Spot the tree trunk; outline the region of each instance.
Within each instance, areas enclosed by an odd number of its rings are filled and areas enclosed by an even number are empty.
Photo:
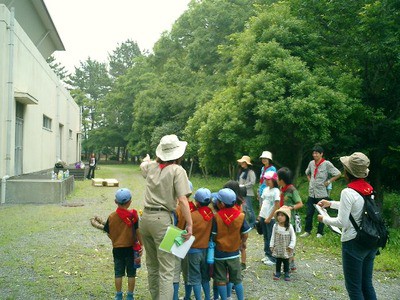
[[[382,171],[381,173],[382,167],[380,161],[380,157],[379,153],[375,152],[371,152],[370,157],[371,164],[369,168],[373,170],[370,177],[371,183],[374,189],[375,193],[375,199],[377,200],[377,204],[381,207],[383,206],[384,199],[384,195],[382,185]]]
[[[188,176],[190,179],[193,168],[194,160],[193,158],[189,160],[191,161],[190,165],[190,168]]]
[[[301,169],[300,171],[302,165],[303,155],[304,146],[300,146],[295,148],[297,149],[297,150],[295,154],[296,161],[295,168],[293,171],[293,184],[295,184],[298,177],[299,177],[300,173]]]

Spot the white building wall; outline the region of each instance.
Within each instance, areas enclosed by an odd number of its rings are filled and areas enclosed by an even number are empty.
[[[7,59],[8,55],[8,51],[4,51],[4,48],[7,43],[8,38],[7,37],[6,32],[7,23],[3,19],[4,12],[5,6],[0,5],[0,66],[0,127],[0,175],[4,173],[5,168],[6,138],[6,127],[7,105],[6,107],[7,99],[7,90],[6,71],[8,67],[8,63]]]
[[[80,147],[77,138],[80,128],[80,108],[74,101],[67,90],[63,87],[58,79],[29,38],[15,20],[13,76],[13,92],[28,94],[37,100],[37,104],[29,104],[24,106],[23,145],[23,173],[29,173],[39,171],[53,167],[59,158],[69,164],[79,161],[80,153]],[[15,148],[15,102],[11,104],[13,107],[11,133],[10,174],[6,174],[6,146],[6,133],[7,111],[9,103],[7,90],[8,74],[8,63],[1,63],[8,60],[9,47],[8,42],[10,13],[5,6],[0,5],[0,60],[0,77],[1,91],[0,114],[1,118],[0,149],[1,158],[0,167],[0,177],[7,175],[14,176],[15,160],[14,154]],[[51,130],[43,128],[43,114],[52,120]],[[63,125],[63,131],[61,137],[59,131],[59,124]]]

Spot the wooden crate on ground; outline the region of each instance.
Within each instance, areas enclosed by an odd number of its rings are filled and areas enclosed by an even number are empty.
[[[119,185],[119,183],[117,179],[109,179],[97,178],[93,178],[92,181],[92,185],[95,186],[116,187],[120,186]]]

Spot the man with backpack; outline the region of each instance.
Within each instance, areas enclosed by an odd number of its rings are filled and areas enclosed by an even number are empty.
[[[370,162],[367,156],[360,152],[356,152],[349,156],[344,156],[339,158],[344,168],[344,175],[348,182],[348,186],[341,191],[340,201],[334,201],[322,200],[317,204],[323,207],[328,207],[339,210],[337,217],[318,216],[318,220],[325,224],[343,228],[341,237],[342,247],[342,259],[345,284],[350,299],[377,299],[375,290],[372,283],[374,260],[378,249],[377,246],[371,247],[366,247],[359,243],[357,239],[358,233],[350,220],[351,215],[355,222],[360,227],[364,213],[364,196],[369,196],[373,194],[373,188],[365,179],[369,173],[369,166]]]

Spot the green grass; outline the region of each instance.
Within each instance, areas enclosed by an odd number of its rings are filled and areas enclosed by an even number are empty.
[[[89,219],[96,214],[105,218],[116,208],[113,199],[117,187],[93,187],[90,180],[75,181],[75,190],[63,204],[23,205],[0,205],[0,219],[2,223],[0,233],[0,299],[7,299],[40,299],[111,299],[114,294],[113,265],[110,241],[107,236],[90,225]],[[118,179],[121,187],[129,187],[133,194],[133,207],[139,208],[143,207],[144,181],[136,165],[100,165],[100,169],[96,171],[96,177]],[[322,240],[312,236],[307,239],[298,239],[297,252],[299,257],[309,258],[315,255],[315,251],[340,259],[340,242],[338,236],[329,231]],[[399,233],[395,230],[391,230],[391,242],[376,260],[375,269],[385,271],[384,277],[399,278],[400,262],[396,259],[399,252]],[[220,189],[228,178],[204,178],[194,175],[191,180],[195,188],[206,187],[213,191]],[[137,280],[136,299],[148,299],[147,276],[145,269],[141,269]],[[302,197],[306,199],[302,184],[300,190]]]

